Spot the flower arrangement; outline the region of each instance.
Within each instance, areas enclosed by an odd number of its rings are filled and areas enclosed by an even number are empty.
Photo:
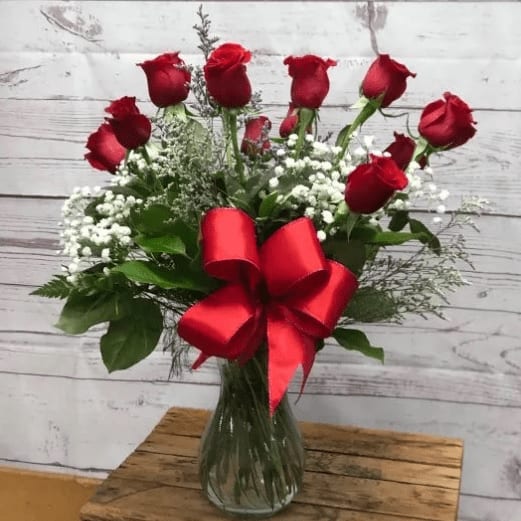
[[[159,110],[153,118],[141,113],[133,96],[112,101],[106,110],[110,117],[88,138],[86,159],[95,168],[113,174],[107,186],[77,188],[63,206],[62,252],[72,259],[54,279],[34,292],[38,295],[67,299],[56,327],[70,334],[81,334],[97,324],[109,323],[100,341],[102,359],[109,371],[128,368],[148,356],[161,340],[172,353],[172,370],[179,370],[188,345],[200,350],[194,368],[213,356],[232,361],[226,370],[235,375],[255,364],[255,377],[233,391],[244,397],[249,393],[256,406],[274,426],[285,423],[277,414],[296,369],[301,365],[305,382],[317,353],[331,337],[343,347],[383,361],[383,348],[375,347],[355,323],[402,320],[407,313],[439,315],[444,295],[465,283],[457,267],[458,260],[467,260],[463,235],[446,232],[471,222],[469,215],[485,203],[480,199],[468,200],[448,216],[445,205],[449,192],[436,186],[430,157],[466,143],[476,132],[470,107],[452,92],[426,105],[419,120],[418,135],[398,133],[385,149],[376,148],[373,137],[359,134],[364,123],[375,114],[391,117],[384,111],[403,95],[413,72],[384,53],[376,58],[361,83],[356,117],[333,137],[320,137],[318,113],[330,89],[328,70],[338,62],[312,55],[286,57],[291,84],[289,109],[279,128],[280,137],[271,137],[272,123],[259,109],[260,97],[252,91],[247,69],[252,54],[236,42],[216,46],[217,40],[209,36],[209,19],[200,12],[201,24],[196,26],[205,60],[203,68],[187,65],[176,51],[139,64],[146,76],[150,98]],[[263,467],[263,485],[272,501],[288,491]],[[220,468],[216,452],[208,454],[201,473],[211,482],[212,468]],[[432,209],[434,231],[414,215],[415,207]],[[232,488],[236,499],[251,476],[246,472]],[[266,437],[257,441],[243,433],[255,449],[260,456]],[[222,499],[222,474],[210,495]]]

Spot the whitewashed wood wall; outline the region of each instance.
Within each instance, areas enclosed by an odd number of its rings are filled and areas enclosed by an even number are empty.
[[[476,270],[464,274],[474,284],[455,295],[447,309],[452,321],[412,319],[401,326],[376,325],[366,328],[375,344],[388,348],[385,367],[332,347],[323,352],[296,412],[303,419],[458,436],[466,442],[460,509],[461,521],[521,521],[521,205],[521,30],[521,4],[492,2],[460,3],[309,2],[269,3],[206,3],[217,33],[225,40],[239,41],[255,53],[249,70],[256,89],[262,90],[267,109],[277,126],[288,102],[289,83],[282,60],[286,55],[310,52],[339,59],[339,66],[331,70],[331,91],[322,115],[323,125],[334,130],[350,119],[344,108],[356,100],[359,80],[376,52],[389,52],[419,74],[400,103],[416,122],[422,106],[450,88],[476,108],[478,136],[462,149],[450,152],[435,162],[438,179],[453,192],[455,202],[462,193],[482,194],[495,202],[494,209],[480,220],[481,232],[469,238]],[[119,464],[171,405],[210,407],[216,401],[218,377],[210,365],[176,382],[167,382],[169,359],[159,351],[135,369],[108,376],[99,358],[95,333],[80,338],[64,336],[52,327],[60,304],[27,295],[57,270],[58,215],[63,199],[75,185],[104,183],[107,175],[93,171],[82,159],[87,135],[99,125],[108,99],[137,94],[141,107],[152,113],[143,72],[134,64],[168,50],[180,50],[186,62],[201,63],[192,29],[197,3],[105,1],[0,1],[0,464],[100,475]],[[388,138],[395,122],[379,120],[377,133]]]

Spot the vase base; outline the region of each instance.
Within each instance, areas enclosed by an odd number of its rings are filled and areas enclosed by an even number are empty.
[[[281,501],[274,505],[236,505],[230,504],[226,505],[213,494],[207,494],[207,497],[210,502],[220,510],[229,516],[242,519],[263,519],[270,518],[289,506],[296,494],[297,493],[291,493]]]

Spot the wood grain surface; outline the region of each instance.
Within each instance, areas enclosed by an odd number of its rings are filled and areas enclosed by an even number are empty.
[[[452,192],[446,206],[453,208],[464,194],[480,194],[494,203],[478,223],[482,232],[469,234],[469,246],[476,269],[463,271],[471,284],[452,296],[446,310],[448,321],[410,317],[404,324],[368,324],[363,327],[375,344],[387,348],[384,366],[329,344],[317,360],[304,395],[294,408],[301,420],[452,436],[466,441],[459,521],[519,521],[521,517],[521,246],[520,176],[521,120],[520,2],[209,2],[204,4],[221,39],[241,42],[254,52],[249,71],[255,90],[260,90],[275,129],[286,111],[290,81],[281,62],[286,55],[310,52],[339,59],[338,67],[330,69],[331,89],[321,113],[321,129],[336,131],[351,119],[347,107],[356,100],[358,85],[376,52],[388,52],[418,74],[393,112],[408,111],[413,132],[423,106],[448,89],[464,98],[474,108],[479,132],[466,146],[434,158],[435,182]],[[57,222],[63,201],[75,185],[104,185],[108,176],[90,169],[83,159],[85,139],[101,122],[109,99],[135,94],[143,111],[152,115],[143,72],[134,64],[168,50],[179,50],[188,62],[201,63],[193,27],[198,2],[80,1],[0,1],[0,229],[0,465],[102,476],[119,465],[171,405],[208,408],[217,400],[218,376],[213,363],[168,382],[169,358],[159,350],[130,371],[108,375],[101,362],[97,342],[101,329],[80,337],[67,337],[53,328],[61,304],[28,296],[30,291],[59,269]],[[365,128],[384,148],[404,120],[375,118]],[[404,471],[422,487],[430,475],[423,466],[404,470],[386,467],[385,476],[400,481]],[[138,491],[150,485],[137,480],[125,486]],[[198,493],[187,489],[180,510]],[[361,520],[356,513],[343,514],[342,520]],[[396,521],[396,516],[380,514],[381,521]],[[363,454],[350,461],[367,464]],[[327,507],[316,507],[314,511],[327,514]],[[421,217],[428,222],[433,215],[424,212]]]
[[[303,422],[301,427],[306,449],[306,469],[303,489],[291,506],[276,518],[283,520],[313,519],[317,521],[350,519],[379,521],[404,519],[436,521],[452,521],[456,520],[463,448],[461,440],[421,435],[343,427],[317,423]],[[149,436],[107,479],[98,489],[92,499],[81,509],[81,521],[132,521],[136,519],[189,521],[196,515],[201,519],[224,519],[223,515],[202,497],[198,476],[197,455],[200,435],[208,418],[208,411],[174,408],[168,412]]]

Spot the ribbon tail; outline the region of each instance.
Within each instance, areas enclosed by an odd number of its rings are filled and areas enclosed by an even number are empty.
[[[200,353],[198,357],[194,362],[192,365],[192,370],[196,370],[197,369],[209,358],[211,358],[209,356],[203,353]]]
[[[283,398],[299,365],[302,365],[304,373],[304,384],[310,372],[314,359],[314,343],[312,338],[302,334],[298,329],[284,319],[283,315],[276,313],[272,310],[268,313],[267,326],[268,352],[268,382],[270,415],[272,416]]]
[[[304,334],[301,334],[304,349],[303,350],[303,360],[302,362],[303,376],[299,394],[296,401],[300,399],[302,395],[314,362],[316,353],[316,343],[314,339]]]

